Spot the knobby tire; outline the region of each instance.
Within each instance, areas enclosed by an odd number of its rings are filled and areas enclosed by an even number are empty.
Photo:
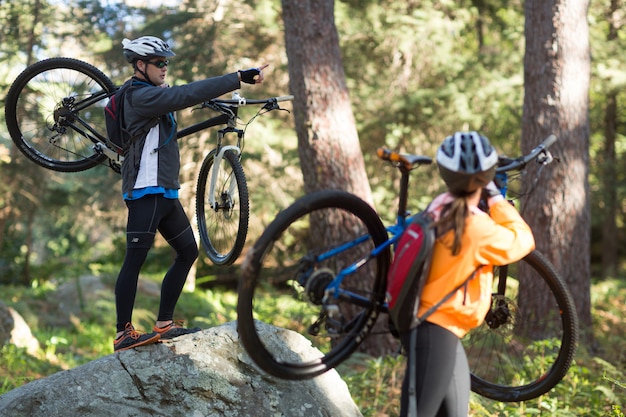
[[[218,151],[214,148],[204,160],[200,171],[197,184],[196,203],[197,222],[201,243],[208,258],[216,265],[229,265],[235,262],[241,254],[246,240],[249,222],[249,195],[244,171],[238,156],[228,149],[224,154],[220,166],[216,167],[214,163]],[[213,208],[209,206],[209,194],[212,169],[220,169],[215,186],[215,199],[218,206]],[[233,178],[235,182],[235,193],[230,194],[229,187]]]
[[[546,393],[562,380],[573,360],[578,341],[578,320],[573,300],[564,282],[552,264],[536,249],[518,263],[494,270],[494,294],[492,298],[492,309],[481,326],[469,332],[463,340],[471,371],[472,390],[480,395],[500,402],[514,402],[530,400]],[[506,279],[506,292],[498,294],[497,286]],[[545,306],[539,315],[533,302]]]
[[[362,297],[363,304],[332,297],[324,301],[325,289],[339,271],[356,261],[388,238],[387,232],[376,212],[363,200],[344,191],[326,190],[307,194],[278,214],[248,252],[242,266],[238,295],[238,329],[242,343],[249,355],[262,370],[276,377],[292,380],[311,378],[335,367],[355,351],[374,325],[385,297],[386,275],[390,260],[390,251],[386,250],[345,278],[341,287]],[[314,261],[314,256],[352,240],[357,236],[367,236],[358,247],[321,261]],[[298,333],[306,338],[285,351],[285,344],[267,336],[267,327],[275,328],[284,337],[297,342],[292,332]],[[321,218],[333,226],[324,228],[318,226]],[[325,310],[333,313],[325,317]],[[311,352],[311,345],[318,350]]]

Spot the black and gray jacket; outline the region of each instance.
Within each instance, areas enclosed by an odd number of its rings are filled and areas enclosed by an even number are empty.
[[[190,107],[240,88],[239,75],[235,72],[226,75],[214,77],[180,86],[165,88],[148,85],[136,78],[137,87],[128,90],[125,96],[124,115],[125,128],[133,135],[142,134],[130,145],[121,168],[122,178],[122,193],[132,195],[132,189],[161,186],[167,189],[179,189],[180,156],[176,135],[177,128],[173,112]]]

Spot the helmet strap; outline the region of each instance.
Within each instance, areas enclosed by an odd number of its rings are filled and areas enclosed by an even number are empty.
[[[147,72],[142,70],[138,67],[137,63],[135,63],[135,70],[141,74],[144,78],[145,80],[151,84],[156,86],[157,85],[153,82],[152,81],[147,74]],[[141,60],[146,64],[146,68],[148,64],[147,62],[149,61]]]

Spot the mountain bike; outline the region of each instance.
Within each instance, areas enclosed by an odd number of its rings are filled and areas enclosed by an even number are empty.
[[[6,97],[5,114],[9,134],[20,151],[33,162],[47,169],[62,172],[76,172],[86,170],[105,163],[119,174],[124,157],[109,147],[105,129],[104,107],[118,88],[103,72],[90,64],[73,58],[58,57],[40,61],[27,67],[13,82]],[[202,163],[197,184],[196,207],[200,239],[207,255],[216,265],[231,265],[241,254],[247,235],[249,215],[248,189],[241,161],[246,126],[260,114],[275,110],[283,110],[278,102],[293,100],[293,95],[256,100],[250,100],[235,94],[232,99],[212,99],[197,108],[214,110],[218,115],[178,131],[177,137],[181,138],[214,126],[227,125],[218,131],[216,147],[209,152]],[[246,123],[243,129],[237,128],[238,108],[247,105],[261,105],[259,111]],[[225,135],[236,134],[236,144],[228,145],[224,143]]]
[[[359,197],[341,190],[323,190],[303,196],[277,215],[248,252],[242,265],[238,294],[237,314],[240,339],[248,354],[262,370],[276,377],[295,380],[314,377],[334,368],[349,357],[370,333],[380,315],[388,312],[385,297],[387,275],[393,254],[392,249],[410,220],[407,210],[409,175],[414,168],[432,163],[431,158],[379,149],[378,157],[400,169],[401,177],[396,222],[385,227],[376,211]],[[463,339],[471,369],[472,389],[479,394],[500,401],[522,401],[537,397],[553,388],[564,376],[573,360],[578,338],[577,316],[571,296],[561,277],[545,257],[535,250],[519,262],[495,270],[491,310],[482,326],[472,331]],[[256,323],[262,319],[279,328],[292,330],[305,336],[320,353],[318,357],[306,359],[295,352],[287,355],[272,341],[263,341]],[[548,149],[556,137],[551,136],[527,155],[516,159],[501,158],[497,169],[501,190],[504,194],[509,185],[504,181],[510,171],[522,172],[529,162],[535,161],[543,166],[553,161]],[[544,315],[536,316],[533,303],[527,303],[529,293],[542,302]],[[332,228],[319,229],[320,219],[331,222]]]

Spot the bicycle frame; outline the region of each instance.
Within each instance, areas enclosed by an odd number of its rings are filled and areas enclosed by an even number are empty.
[[[58,115],[63,122],[62,126],[67,126],[81,135],[87,138],[94,143],[94,150],[104,155],[115,163],[121,164],[124,160],[124,156],[119,154],[107,146],[107,137],[103,135],[95,129],[88,123],[80,117],[80,112],[89,107],[104,99],[109,98],[114,95],[116,91],[108,93],[103,90],[93,94],[87,98],[76,102],[76,97],[66,97],[64,101],[71,101],[70,106],[72,112],[67,115]],[[177,134],[178,139],[191,135],[205,129],[219,125],[227,124],[230,127],[223,129],[225,134],[230,131],[240,132],[234,127],[238,112],[238,106],[228,106],[231,114],[222,114],[194,124],[178,131]],[[218,148],[223,135],[218,138]],[[85,129],[79,127],[77,123]],[[245,101],[241,104],[245,105]]]
[[[101,134],[88,123],[80,117],[80,112],[85,109],[106,98],[111,97],[114,93],[108,93],[102,90],[83,100],[76,101],[76,97],[67,97],[63,99],[64,105],[72,109],[65,114],[56,114],[55,116],[58,120],[51,130],[56,131],[62,136],[62,131],[66,126],[87,138],[94,143],[94,150],[98,153],[103,154],[112,161],[121,164],[124,158],[109,148],[106,144],[107,138]],[[50,139],[50,143],[54,143],[57,135],[53,135]],[[79,123],[85,130],[76,125],[74,121]]]
[[[72,106],[70,107],[74,110],[71,115],[73,120],[77,121],[89,131],[95,138],[85,132],[72,123],[67,123],[67,125],[80,134],[88,138],[93,142],[106,144],[106,137],[97,132],[93,127],[78,116],[81,111],[93,105],[103,99],[111,97],[114,93],[106,93],[106,91],[101,91],[84,100],[74,103],[75,97],[67,97],[62,101],[72,101]]]
[[[344,279],[348,276],[355,273],[370,261],[378,256],[389,247],[397,242],[401,233],[397,233],[398,228],[395,225],[387,228],[389,233],[396,233],[396,234],[382,244],[376,247],[365,256],[340,271],[332,281],[327,285],[322,302],[327,307],[333,304],[328,303],[331,297],[344,300],[363,307],[372,307],[371,302],[366,298],[347,290],[341,288]],[[365,234],[354,240],[346,243],[336,248],[321,254],[314,259],[313,262],[320,262],[326,259],[331,258],[347,250],[355,247],[369,239],[369,235]],[[376,306],[377,311],[387,312],[387,303]],[[315,272],[310,267],[305,275]],[[303,283],[307,277],[303,277]],[[390,231],[394,228],[394,232]]]
[[[386,227],[389,238],[380,245],[376,247],[369,253],[352,264],[342,269],[328,285],[326,288],[323,302],[326,306],[331,297],[340,298],[349,302],[365,307],[371,307],[371,302],[367,299],[350,291],[340,288],[343,281],[348,275],[355,273],[363,266],[373,259],[377,258],[381,253],[397,243],[407,226],[407,218],[409,214],[407,210],[409,175],[410,171],[420,164],[428,164],[432,162],[429,158],[421,157],[408,161],[390,161],[401,170],[401,177],[398,210],[395,223]],[[345,243],[340,246],[322,254],[316,257],[315,262],[322,261],[337,255],[342,252],[355,247],[369,239],[369,235],[364,235],[348,243]],[[388,305],[385,303],[375,306],[377,310],[384,313],[388,312]]]
[[[65,128],[69,128],[92,142],[94,151],[98,154],[103,155],[117,165],[121,165],[125,157],[107,146],[108,138],[99,132],[80,116],[81,112],[103,100],[112,97],[118,89],[109,92],[102,90],[93,93],[81,100],[77,100],[77,96],[68,96],[63,99],[63,105],[55,116],[56,123],[49,129],[62,135]],[[208,107],[222,114],[202,121],[177,131],[177,138],[185,137],[205,129],[220,125],[227,125],[223,132],[237,132],[240,140],[244,132],[236,128],[236,123],[239,107],[252,104],[271,103],[266,100],[251,100],[241,97],[236,91],[231,100],[211,100],[204,103],[200,108]],[[277,97],[273,101],[274,106],[278,101],[291,100],[293,96]],[[224,134],[220,133],[221,135],[218,139],[218,150]],[[48,140],[54,144],[57,133]],[[241,145],[238,141],[237,149]],[[221,159],[223,153],[217,157]]]
[[[416,165],[391,160],[400,170],[402,175],[400,187],[397,219],[395,224],[385,227],[390,237],[386,241],[350,265],[342,269],[326,287],[323,303],[326,306],[332,305],[331,298],[341,299],[365,307],[371,307],[371,302],[367,299],[352,292],[341,288],[343,281],[348,275],[356,273],[359,269],[398,241],[402,233],[407,228],[407,218],[409,214],[406,210],[407,206],[409,173]],[[522,170],[530,160],[538,159],[541,164],[551,163],[551,156],[547,150],[556,140],[555,136],[551,135],[527,155],[515,160],[505,160],[502,166],[496,169],[498,180],[498,185],[502,193],[506,197],[508,182],[507,172],[513,170]],[[331,258],[368,240],[369,235],[363,235],[353,241],[345,243],[336,248],[332,249],[317,256],[312,260],[313,264]],[[506,267],[502,267],[502,272],[505,276],[500,282],[500,287],[495,295],[504,293],[506,285]],[[388,312],[387,302],[375,306],[379,312]],[[307,276],[313,272],[312,268],[307,267]],[[303,283],[307,277],[300,277]]]
[[[115,91],[108,93],[104,90],[93,94],[87,98],[76,102],[76,97],[65,97],[64,102],[73,110],[65,114],[57,115],[62,127],[68,127],[89,140],[94,144],[93,148],[96,153],[105,155],[108,159],[117,164],[121,165],[125,157],[119,154],[107,146],[107,137],[103,135],[95,129],[87,122],[80,117],[80,112],[102,100],[110,97],[114,95]],[[223,124],[231,124],[231,120],[235,120],[237,116],[237,106],[230,106],[231,115],[222,114],[192,125],[177,132],[177,138],[181,138],[211,127]],[[55,140],[56,134],[49,139],[52,144]],[[59,123],[57,122],[52,130],[58,130]]]

